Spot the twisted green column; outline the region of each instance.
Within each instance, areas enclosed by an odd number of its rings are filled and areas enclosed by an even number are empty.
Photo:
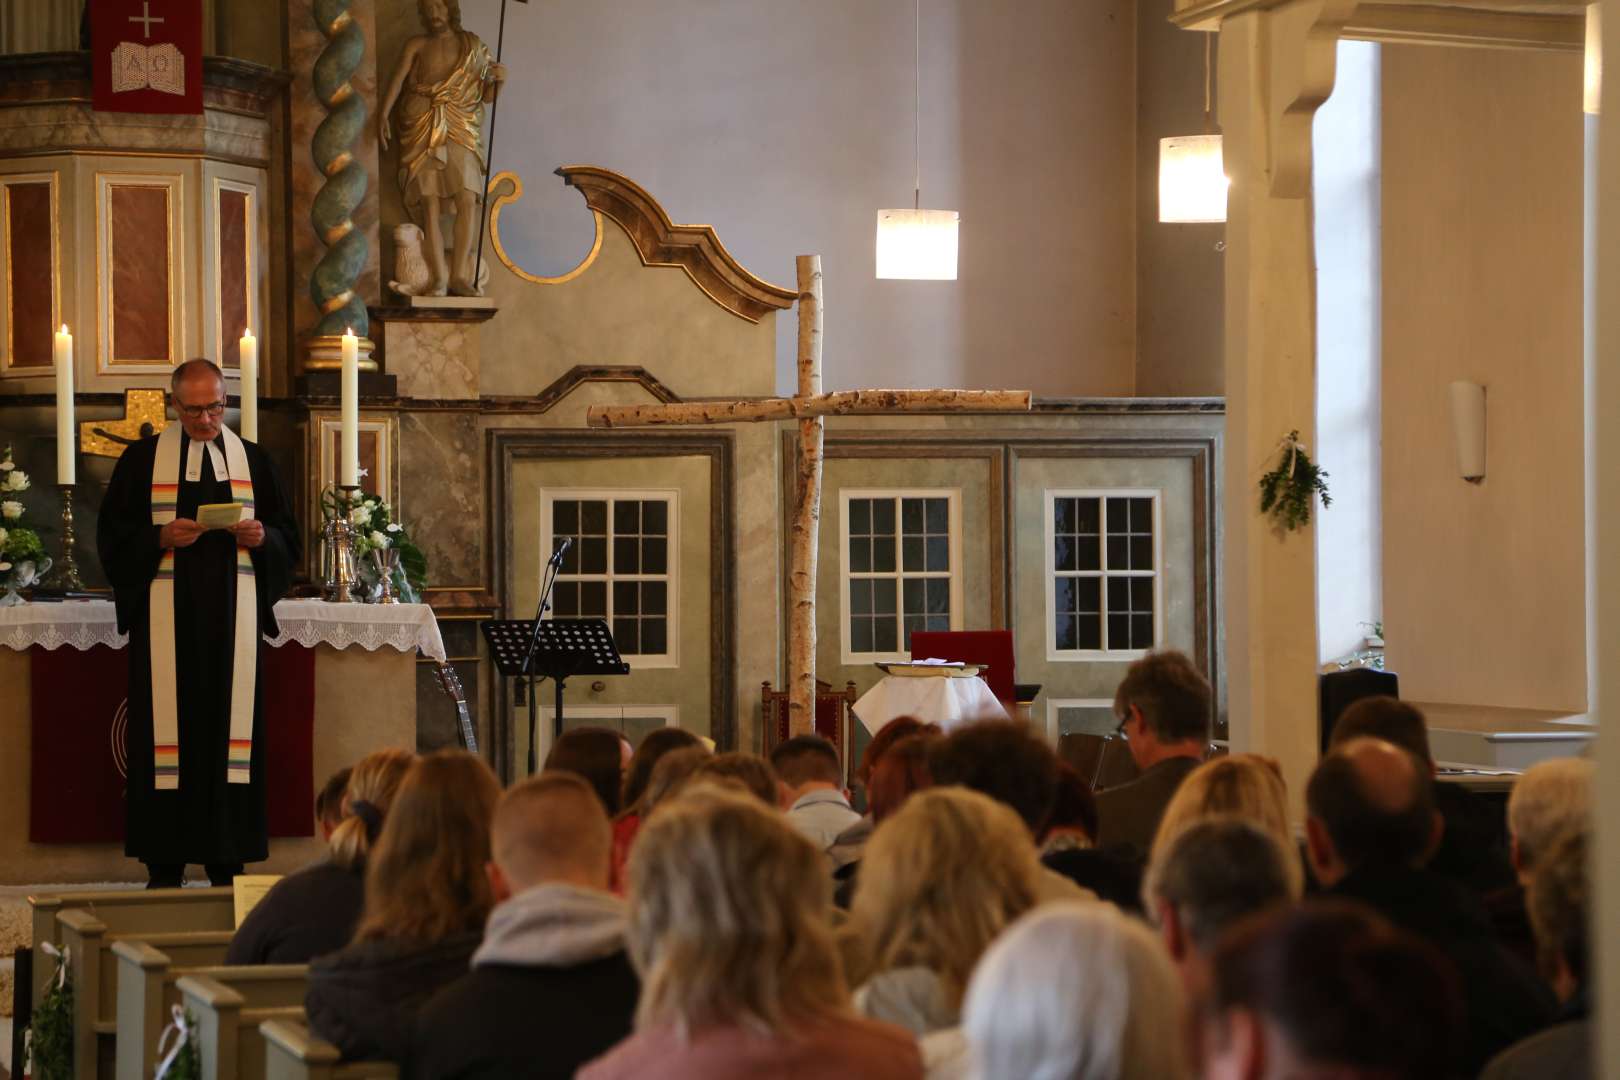
[[[369,247],[364,233],[356,229],[351,216],[366,193],[369,177],[352,150],[366,128],[367,106],[349,81],[361,63],[365,48],[364,35],[348,11],[350,0],[313,0],[314,19],[328,43],[315,62],[312,75],[314,92],[328,114],[312,136],[312,157],[326,179],[314,198],[311,210],[311,225],[328,249],[310,275],[310,296],[322,315],[314,333],[320,336],[341,335],[347,330],[366,338],[369,328],[366,305],[353,288],[368,259]]]

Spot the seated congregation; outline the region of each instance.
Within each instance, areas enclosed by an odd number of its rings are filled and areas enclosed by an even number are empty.
[[[985,721],[948,730],[902,718],[877,733],[855,773],[866,812],[854,808],[832,746],[814,735],[785,740],[769,756],[713,751],[690,733],[662,728],[633,748],[612,730],[574,729],[556,741],[542,772],[503,791],[481,759],[463,752],[374,752],[324,793],[330,857],[280,881],[243,922],[229,948],[229,964],[309,964],[303,1012],[310,1032],[348,1060],[393,1062],[404,1077],[942,1078],[1411,1077],[1589,1077],[1587,904],[1592,767],[1583,760],[1546,761],[1519,778],[1507,808],[1510,849],[1458,848],[1481,809],[1436,780],[1422,713],[1391,698],[1364,699],[1345,714],[1306,789],[1304,834],[1290,827],[1286,786],[1272,762],[1246,753],[1205,759],[1209,688],[1185,656],[1157,652],[1134,664],[1114,705],[1142,775],[1130,785],[1094,794],[1033,729],[1017,721]]]

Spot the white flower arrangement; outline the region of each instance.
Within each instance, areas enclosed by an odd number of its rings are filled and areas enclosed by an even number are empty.
[[[20,523],[25,511],[24,503],[19,498],[0,500],[0,518],[11,524],[0,528],[0,589],[6,590],[6,598],[0,601],[6,604],[21,602],[15,590],[36,582],[51,567],[43,544],[36,530]],[[16,466],[10,446],[5,446],[0,459],[0,492],[19,495],[30,488],[31,482],[27,473]]]
[[[372,590],[380,588],[371,554],[375,550],[398,550],[398,565],[392,576],[396,595],[405,602],[416,602],[427,583],[427,565],[425,555],[412,539],[406,527],[395,519],[392,506],[375,493],[362,492],[350,499],[335,489],[322,494],[323,515],[330,520],[345,516],[355,529],[353,548],[361,580]]]
[[[7,520],[15,521],[21,518],[24,511],[23,505],[20,501],[12,500],[6,500],[0,503],[0,516]]]

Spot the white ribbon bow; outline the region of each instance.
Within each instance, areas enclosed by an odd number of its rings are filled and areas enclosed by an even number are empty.
[[[67,971],[70,961],[71,947],[59,948],[51,942],[41,942],[41,949],[47,955],[57,960],[56,986],[59,990],[65,986]]]
[[[162,1034],[156,1051],[161,1057],[155,1073],[155,1080],[162,1080],[177,1058],[181,1050],[191,1038],[191,1027],[187,1022],[182,1005],[176,1004],[171,1007],[171,1021]],[[165,1048],[171,1036],[177,1036],[173,1046],[165,1052]]]

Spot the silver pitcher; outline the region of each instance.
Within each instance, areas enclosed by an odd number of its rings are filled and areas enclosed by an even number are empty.
[[[352,523],[345,518],[329,518],[323,525],[321,537],[321,573],[324,599],[333,602],[354,602],[358,576],[354,549],[355,531]]]

